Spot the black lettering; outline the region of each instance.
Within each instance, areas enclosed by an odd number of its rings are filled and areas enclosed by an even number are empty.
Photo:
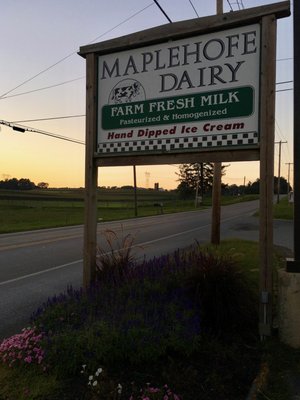
[[[220,58],[223,54],[225,50],[225,46],[224,42],[220,39],[210,39],[205,45],[203,49],[203,53],[204,57],[208,60],[215,60]],[[208,52],[208,48],[212,43],[216,43],[220,45],[219,53],[217,53],[214,55],[209,55]],[[215,48],[215,46],[212,47]]]
[[[128,62],[124,73],[123,76],[128,75],[128,70],[131,69],[134,71],[131,73],[135,74],[139,72],[138,71],[135,64],[133,56],[130,56],[128,60]]]
[[[241,61],[237,62],[237,64],[235,68],[230,64],[228,63],[223,64],[226,65],[230,70],[232,74],[232,77],[230,81],[228,82],[237,82],[236,76],[237,72],[243,63],[245,63],[245,61]]]
[[[176,87],[177,83],[178,80],[176,75],[171,73],[167,74],[164,74],[160,75],[161,79],[161,88],[160,92],[165,92],[173,90]],[[168,87],[167,85],[168,82]]]
[[[196,56],[194,62],[194,63],[198,63],[201,62],[200,55],[200,45],[203,43],[201,42],[197,42],[193,44],[195,45],[195,50],[193,51],[188,52],[188,48],[190,47],[190,44],[183,45],[183,61],[182,65],[189,65],[188,58],[188,57],[192,56]]]
[[[220,77],[223,71],[223,68],[219,65],[215,65],[217,66],[213,66],[209,67],[211,71],[211,80],[209,85],[214,85],[218,84],[214,81],[216,80],[220,82],[221,83],[226,83],[226,81],[221,78]]]
[[[117,58],[114,63],[111,69],[110,70],[106,62],[107,61],[103,61],[102,75],[101,79],[106,79],[106,71],[108,75],[110,77],[112,77],[113,73],[115,72],[114,76],[117,77],[121,76],[120,75],[119,68],[119,59]]]
[[[257,49],[256,44],[256,31],[252,31],[244,33],[243,32],[244,40],[244,51],[241,55],[256,53]],[[252,49],[250,49],[250,47],[252,44]]]

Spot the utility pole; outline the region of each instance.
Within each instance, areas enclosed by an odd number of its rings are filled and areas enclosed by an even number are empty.
[[[281,145],[285,143],[287,143],[287,141],[283,142],[284,141],[278,141],[280,142],[275,142],[275,144],[279,144],[279,154],[278,167],[278,171],[277,188],[277,204],[279,204],[280,196],[280,183],[281,165]]]
[[[219,14],[223,14],[223,0],[216,0],[216,12],[219,16]]]
[[[222,164],[219,162],[215,162],[214,165],[213,189],[212,194],[212,218],[211,241],[212,244],[220,244],[220,231],[221,209],[221,176]],[[216,11],[217,15],[223,14],[223,0],[216,0]]]
[[[287,190],[287,194],[289,193],[290,187],[290,166],[294,164],[292,163],[286,163],[284,164],[288,165],[288,181]]]

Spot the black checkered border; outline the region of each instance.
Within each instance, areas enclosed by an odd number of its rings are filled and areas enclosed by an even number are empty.
[[[218,148],[239,146],[256,145],[258,144],[258,132],[249,132],[245,133],[234,133],[218,135],[211,135],[175,138],[155,139],[124,141],[108,143],[98,143],[98,153],[105,154],[109,154],[129,152],[169,151],[196,149]]]

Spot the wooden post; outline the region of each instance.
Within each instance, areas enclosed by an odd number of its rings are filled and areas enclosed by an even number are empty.
[[[299,135],[300,127],[300,114],[298,110],[300,109],[300,79],[299,75],[300,61],[300,41],[299,37],[300,33],[300,5],[299,1],[294,1],[293,6],[293,14],[294,20],[293,24],[294,42],[294,136],[294,149],[293,153],[294,157],[294,182],[293,186],[294,198],[294,222],[293,226],[294,240],[294,257],[290,259],[287,259],[287,272],[296,273],[300,273],[300,171],[300,139]]]
[[[277,23],[275,15],[270,15],[262,18],[261,33],[262,40],[261,59],[261,94],[260,113],[261,117],[260,122],[260,224],[259,242],[260,260],[260,320],[259,326],[260,336],[262,337],[271,335],[272,325],[272,302],[273,280],[272,272],[273,270],[273,208],[274,186],[274,141],[275,119],[275,85],[276,63],[276,31]]]
[[[220,242],[220,231],[221,209],[221,176],[222,164],[218,162],[214,164],[213,190],[212,191],[212,216],[211,239],[211,243],[218,245]],[[217,0],[216,6],[217,14],[223,14],[223,0]]]
[[[216,6],[216,14],[223,14],[223,0],[215,0],[217,1]]]
[[[139,216],[138,215],[137,198],[137,190],[136,173],[136,167],[134,164],[133,168],[134,184],[134,201],[135,217]]]
[[[287,143],[287,141],[278,141],[280,142],[275,142],[275,144],[279,144],[279,152],[278,167],[278,171],[277,188],[277,204],[279,204],[280,200],[280,186],[281,164],[281,148],[282,144]]]
[[[216,245],[220,244],[220,230],[221,208],[221,169],[222,163],[215,163],[214,166],[213,188],[212,209],[212,220],[211,239],[211,243]]]
[[[286,163],[284,164],[288,165],[288,178],[287,191],[287,195],[289,195],[290,189],[290,166],[294,163]]]
[[[85,176],[85,209],[84,232],[83,270],[83,285],[86,289],[95,279],[96,256],[97,236],[97,191],[98,169],[94,156],[96,149],[96,115],[97,111],[96,107],[97,89],[96,85],[97,67],[97,59],[95,53],[91,53],[86,56],[86,117],[86,131]]]

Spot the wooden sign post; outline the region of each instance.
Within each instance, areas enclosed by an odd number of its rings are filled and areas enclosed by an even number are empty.
[[[293,27],[294,35],[294,183],[293,187],[294,205],[294,224],[293,228],[294,234],[294,259],[287,259],[287,272],[294,273],[300,273],[300,171],[300,138],[299,134],[300,128],[300,115],[298,111],[300,108],[300,79],[299,75],[300,63],[300,42],[299,38],[300,32],[300,6],[299,1],[294,1],[293,7],[294,21]]]
[[[211,243],[216,245],[220,244],[220,238],[221,216],[221,190],[222,168],[222,163],[215,163],[214,166],[213,184],[212,193],[212,213],[211,236]],[[217,0],[216,7],[217,15],[223,14],[223,0]]]
[[[260,253],[260,294],[261,298],[260,305],[260,336],[270,335],[272,326],[272,303],[273,281],[273,211],[274,185],[274,143],[275,121],[275,99],[276,33],[276,19],[275,15],[270,15],[262,18],[261,78],[260,129],[261,134],[260,139],[260,207],[259,211],[260,231],[259,237]]]

